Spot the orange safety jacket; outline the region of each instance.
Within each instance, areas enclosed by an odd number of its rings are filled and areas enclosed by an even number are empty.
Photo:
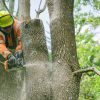
[[[15,51],[23,50],[22,49],[21,35],[20,32],[20,24],[18,20],[14,19],[13,27],[11,32],[8,36],[8,33],[2,32],[0,29],[0,53],[4,58],[8,58],[7,57],[11,52],[10,53],[9,49],[15,49]]]

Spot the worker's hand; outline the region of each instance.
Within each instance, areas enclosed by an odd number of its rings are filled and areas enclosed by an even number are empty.
[[[17,62],[15,57],[11,54],[9,55],[8,55],[7,59],[8,57],[8,66],[15,66]]]
[[[19,52],[18,50],[15,54],[16,59],[22,59],[23,58],[23,54],[21,49]]]
[[[17,65],[21,67],[24,65],[23,52],[21,49],[19,52],[18,50],[15,54],[15,56],[17,60]]]

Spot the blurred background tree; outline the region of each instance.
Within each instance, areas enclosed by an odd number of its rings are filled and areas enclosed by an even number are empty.
[[[96,41],[94,39],[95,35],[98,35],[98,33],[93,32],[99,27],[100,21],[100,15],[99,17],[100,9],[100,1],[98,0],[75,0],[74,18],[75,23],[76,39],[77,43],[77,47],[78,57],[81,68],[91,67],[94,66],[99,69],[100,69],[100,40]],[[100,77],[96,75],[93,73],[86,73],[88,74],[83,74],[81,84],[80,95],[79,100],[100,100]]]

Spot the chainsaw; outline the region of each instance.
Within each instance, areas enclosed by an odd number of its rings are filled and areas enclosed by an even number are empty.
[[[25,65],[24,60],[23,58],[18,58],[16,64],[14,65],[8,65],[8,61],[2,62],[1,60],[0,63],[1,64],[3,65],[5,70],[8,71],[18,70],[24,68],[24,63]]]

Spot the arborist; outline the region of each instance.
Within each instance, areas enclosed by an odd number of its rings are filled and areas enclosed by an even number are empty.
[[[16,67],[17,64],[19,64],[20,60],[21,59],[23,58],[22,47],[21,37],[20,30],[20,25],[19,21],[15,18],[12,17],[9,13],[10,12],[4,11],[0,11],[0,56],[2,56],[4,60],[5,64],[4,62],[5,67],[4,65],[5,70],[12,69],[10,68]],[[0,59],[1,62],[3,60],[1,59]],[[19,63],[18,61],[19,58]]]

